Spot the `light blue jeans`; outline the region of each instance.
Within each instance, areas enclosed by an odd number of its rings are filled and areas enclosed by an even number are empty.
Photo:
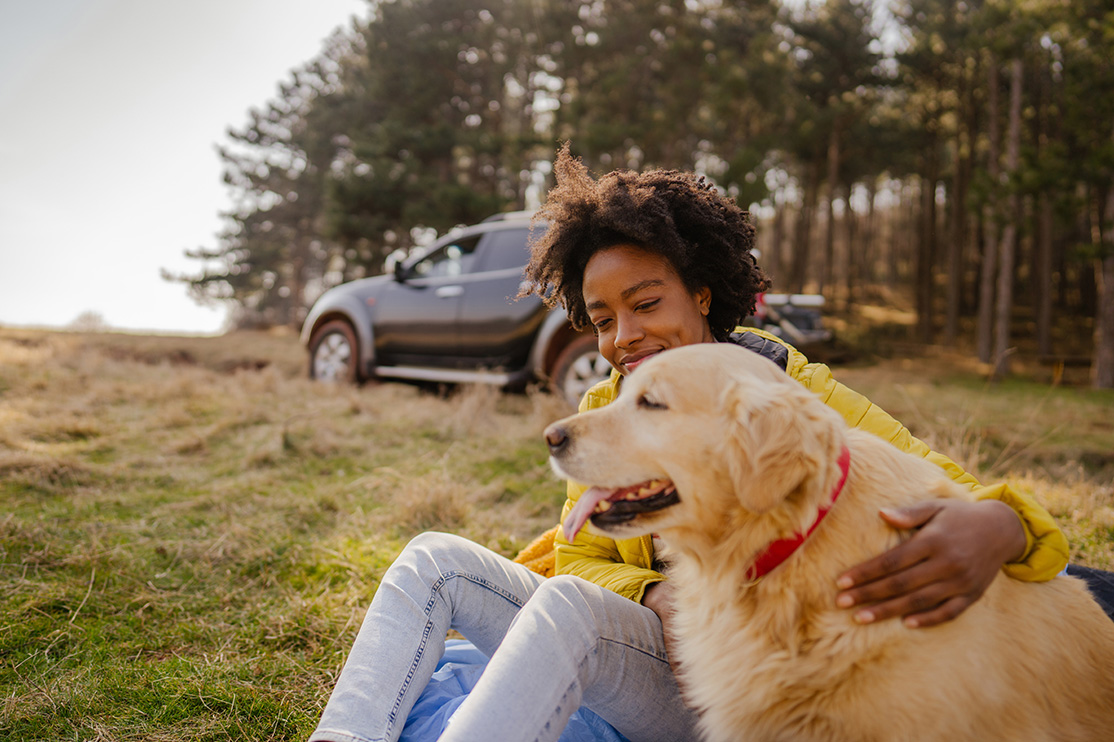
[[[442,654],[447,629],[456,629],[492,659],[476,687],[457,711],[440,740],[484,742],[526,742],[558,739],[570,715],[583,704],[601,716],[632,742],[697,739],[694,714],[684,706],[666,656],[661,624],[652,610],[587,581],[567,575],[545,579],[522,566],[465,539],[447,534],[425,533],[411,541],[383,577],[311,742],[380,742],[397,740],[412,706],[430,678]]]

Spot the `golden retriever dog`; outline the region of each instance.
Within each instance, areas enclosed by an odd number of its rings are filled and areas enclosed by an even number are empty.
[[[924,740],[1114,740],[1114,627],[1078,580],[1062,576],[1045,583],[1024,583],[999,574],[983,597],[954,620],[931,628],[909,629],[898,619],[858,625],[852,611],[835,607],[839,574],[897,544],[902,536],[879,517],[878,508],[907,505],[928,497],[971,498],[969,491],[951,482],[938,467],[846,424],[838,414],[769,361],[748,350],[727,344],[702,344],[673,349],[650,360],[625,380],[621,396],[609,406],[555,422],[546,432],[554,468],[561,475],[590,486],[563,525],[570,539],[590,517],[592,528],[618,540],[656,532],[668,545],[677,609],[674,633],[686,700],[701,713],[704,735],[714,742]],[[800,543],[778,566],[763,563],[770,550]]]

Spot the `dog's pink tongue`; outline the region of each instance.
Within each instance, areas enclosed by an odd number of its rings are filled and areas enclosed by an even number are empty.
[[[591,487],[580,496],[563,523],[563,531],[567,540],[572,541],[583,527],[599,503],[605,500],[612,494],[613,490],[597,487]]]

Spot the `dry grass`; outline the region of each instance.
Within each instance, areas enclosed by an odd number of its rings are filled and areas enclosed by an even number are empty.
[[[509,556],[555,521],[564,489],[548,471],[540,434],[546,423],[569,412],[561,400],[542,393],[510,395],[482,386],[443,395],[396,383],[352,388],[313,385],[304,378],[304,355],[290,334],[246,333],[217,338],[177,338],[0,330],[0,613],[0,738],[113,740],[292,739],[309,735],[381,574],[409,537],[430,527],[458,532]],[[1114,568],[1114,424],[1114,395],[1019,380],[991,388],[959,361],[940,355],[837,370],[839,377],[908,423],[914,432],[987,477],[1004,477],[1034,494],[1059,518],[1083,563]]]
[[[308,735],[381,573],[409,537],[430,527],[459,531],[510,555],[557,518],[564,490],[546,470],[540,432],[561,404],[548,395],[508,396],[480,388],[445,397],[400,384],[352,388],[313,385],[302,377],[302,352],[292,337],[254,333],[222,338],[157,338],[0,330],[0,487],[6,507],[0,518],[0,696],[0,739],[289,739]]]

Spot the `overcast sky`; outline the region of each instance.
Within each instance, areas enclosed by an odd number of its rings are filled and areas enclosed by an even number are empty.
[[[115,329],[214,332],[220,329],[224,313],[195,305],[182,285],[161,280],[160,270],[197,273],[201,262],[183,257],[185,248],[215,247],[221,211],[232,205],[214,146],[225,141],[224,130],[246,124],[248,110],[271,99],[290,70],[314,58],[332,31],[368,14],[363,0],[0,0],[0,325],[66,326],[84,311],[98,312]]]

